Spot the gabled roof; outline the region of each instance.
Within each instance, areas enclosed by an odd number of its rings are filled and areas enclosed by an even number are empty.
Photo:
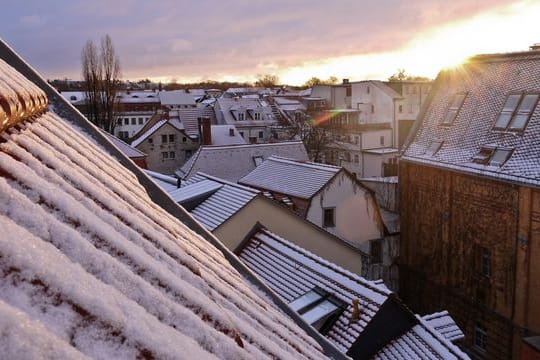
[[[139,145],[152,135],[169,121],[166,119],[162,119],[157,121],[149,128],[143,133],[142,133],[135,139],[131,142],[131,146],[135,147]]]
[[[439,312],[423,316],[422,319],[428,323],[429,325],[440,333],[447,339],[451,341],[455,341],[460,340],[464,338],[464,334],[447,311]]]
[[[390,97],[394,99],[400,99],[404,97],[382,81],[378,80],[366,80],[364,81],[350,82],[350,84],[355,84],[368,83],[372,85],[373,85],[380,90],[385,94]]]
[[[285,156],[302,161],[308,161],[308,156],[304,144],[300,141],[291,141],[278,143],[220,146],[201,146],[198,151],[175,173],[180,177],[185,179],[191,177],[198,172],[202,172],[229,181],[236,182],[251,171],[256,167],[256,158],[262,158],[262,161],[272,155]]]
[[[240,179],[239,183],[261,189],[268,190],[300,198],[309,199],[313,196],[331,180],[341,169],[340,167],[318,163],[299,161],[282,157],[275,156],[271,156],[260,165],[248,174]]]
[[[147,154],[126,143],[120,139],[113,135],[105,131],[102,131],[103,134],[123,153],[128,157],[131,158],[138,158],[145,157],[148,155]]]
[[[534,70],[540,68],[540,51],[528,51],[530,52],[476,56],[455,70],[444,70],[438,75],[428,99],[411,132],[411,136],[403,156],[405,160],[513,182],[540,186],[540,106],[536,105],[524,131],[518,132],[495,130],[493,128],[509,94],[536,93],[540,92],[540,74]],[[511,157],[501,166],[484,165],[473,162],[473,157],[478,154],[483,146],[498,147],[512,150]],[[459,93],[466,94],[462,105],[452,123],[447,125],[442,124],[454,95]],[[429,147],[437,142],[441,143],[440,149],[434,152]]]
[[[137,167],[109,143],[96,129],[4,44],[0,42],[0,56],[14,62],[28,76],[46,90],[55,110],[8,117],[10,127],[0,134],[0,258],[0,329],[0,350],[2,354],[75,358],[91,357],[106,358],[277,358],[325,358],[318,344],[248,283],[227,259],[234,262],[223,247],[214,248],[220,244],[178,207],[172,207],[162,195],[159,205],[150,200],[147,192],[161,193],[151,186],[147,188],[140,185],[148,179]],[[27,108],[39,102],[39,90],[8,80],[8,86],[18,93],[30,88],[31,101],[21,96]],[[5,74],[17,71],[0,61],[0,81],[6,81]],[[124,165],[107,153],[104,148],[112,151]],[[170,214],[181,216],[183,222]]]
[[[380,341],[386,336],[385,329],[374,331],[373,325],[374,317],[381,318],[388,304],[399,302],[394,294],[379,282],[369,281],[321,258],[298,246],[274,234],[263,227],[257,227],[246,239],[237,252],[240,258],[275,291],[289,303],[316,287],[334,296],[346,306],[344,310],[327,332],[326,337],[344,352],[350,351],[361,334],[366,338],[375,338]],[[374,358],[383,359],[411,359],[415,353],[419,358],[434,358],[445,359],[468,358],[461,351],[421,319],[417,317],[404,306],[400,305],[392,308],[413,325],[387,343],[380,344],[380,348]],[[353,320],[353,300],[359,300],[359,320]],[[389,329],[393,324],[383,322]],[[400,318],[394,317],[391,321],[398,322]]]
[[[219,125],[227,124],[232,125],[237,125],[239,124],[246,125],[274,123],[275,121],[271,108],[267,103],[259,99],[247,98],[231,98],[221,97],[217,99],[217,106],[214,111],[221,111],[222,118],[216,115],[218,119],[224,122]],[[261,113],[261,120],[255,120],[252,111],[257,111]],[[239,112],[245,112],[245,116],[244,120],[239,120],[238,115]]]

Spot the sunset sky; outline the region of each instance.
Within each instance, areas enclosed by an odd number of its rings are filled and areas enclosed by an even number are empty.
[[[300,85],[311,77],[327,78],[333,76],[354,80],[385,79],[399,68],[404,68],[410,74],[435,77],[441,67],[453,65],[473,54],[525,50],[534,43],[540,43],[540,1],[536,0],[406,0],[250,0],[165,0],[155,1],[123,0],[52,1],[30,0],[4,3],[0,15],[0,36],[47,78],[80,78],[80,51],[87,39],[97,40],[106,33],[111,36],[121,61],[123,77],[127,79],[148,78],[165,81],[175,78],[180,82],[207,80],[253,81],[257,74],[277,74],[283,84]]]

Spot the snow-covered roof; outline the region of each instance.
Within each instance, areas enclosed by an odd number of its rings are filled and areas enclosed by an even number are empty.
[[[310,199],[314,195],[330,181],[341,169],[340,167],[312,162],[298,161],[292,159],[276,156],[271,156],[247,175],[241,178],[238,182],[245,185],[306,199]]]
[[[203,196],[212,194],[221,188],[223,184],[207,179],[186,185],[169,192],[169,196],[175,201],[182,204],[184,202],[192,200]]]
[[[217,106],[214,110],[220,112],[222,116],[216,115],[217,119],[221,122],[218,124],[227,124],[231,125],[240,124],[244,125],[257,124],[270,124],[276,121],[271,108],[267,103],[261,100],[252,98],[231,98],[221,97],[216,100]],[[255,120],[254,111],[260,112],[261,116],[261,120]],[[240,120],[239,115],[237,115],[242,111],[245,115],[244,120]]]
[[[237,130],[234,125],[211,125],[212,141],[212,145],[220,146],[233,145],[237,145],[246,144],[244,139]],[[231,134],[231,129],[232,131],[232,137]]]
[[[156,172],[150,170],[144,169],[144,172],[161,188],[166,192],[169,193],[174,190],[178,189],[178,179],[172,176],[163,174]]]
[[[214,190],[210,196],[192,210],[191,214],[210,231],[214,230],[235,214],[250,202],[259,192],[255,190],[202,173],[198,174],[186,181],[180,190],[193,194],[196,188],[198,191],[202,187],[208,190],[212,188]]]
[[[113,149],[103,136],[4,44],[0,42],[0,56],[6,56],[46,90],[55,110],[28,118],[3,132],[0,148],[0,284],[0,353],[6,358],[31,357],[70,358],[218,358],[240,359],[263,358],[326,358],[320,345],[249,283],[211,243],[193,230],[150,199],[146,189],[138,182],[147,179],[126,157],[122,159],[130,171],[103,149]],[[0,62],[0,80],[5,81],[5,71],[16,71]],[[198,225],[185,220],[201,233]],[[21,85],[10,83],[22,92]],[[177,207],[170,212],[183,212]]]
[[[172,91],[163,91],[159,93],[159,99],[162,105],[172,106],[175,105],[187,105],[194,106],[196,105],[195,100],[193,95],[186,92],[182,90],[176,90]]]
[[[259,227],[241,246],[237,251],[240,258],[276,292],[289,304],[316,287],[334,297],[342,303],[343,311],[326,332],[326,337],[345,353],[354,346],[359,335],[366,331],[371,334],[364,334],[365,337],[374,337],[380,342],[383,337],[379,329],[375,334],[369,326],[376,314],[380,317],[385,310],[386,302],[396,301],[396,296],[381,283],[367,280],[340,267],[276,235],[263,227]],[[453,344],[417,318],[407,308],[403,307],[399,309],[416,324],[387,344],[381,344],[382,349],[374,358],[409,359],[415,353],[421,358],[457,359],[456,353],[467,359]],[[357,320],[353,319],[353,300],[358,300],[360,310]]]
[[[162,127],[166,122],[167,124],[167,119],[163,119],[156,121],[155,124],[131,142],[131,144],[134,148],[140,144]]]
[[[201,146],[195,154],[177,171],[177,175],[183,178],[188,178],[199,172],[203,172],[222,179],[235,182],[255,168],[257,163],[258,159],[263,160],[273,155],[284,156],[302,161],[308,161],[308,156],[304,144],[300,141],[290,141],[281,143],[217,146]]]
[[[128,144],[123,141],[115,136],[105,131],[102,131],[103,134],[123,153],[127,156],[131,158],[136,158],[145,157],[148,155],[143,152]]]
[[[540,68],[540,51],[529,51],[529,52],[476,56],[455,70],[448,69],[440,73],[432,88],[430,99],[419,116],[411,132],[412,136],[402,158],[415,162],[518,183],[540,186],[540,107],[537,102],[523,131],[498,130],[493,128],[510,94],[538,94],[540,90],[540,73],[530,70]],[[478,155],[483,146],[494,148],[508,149],[512,151],[507,161],[500,166],[485,165],[473,162],[473,158]],[[464,100],[450,124],[443,124],[447,115],[450,104],[456,94],[465,94]],[[434,146],[440,144],[439,149]]]
[[[451,341],[455,341],[460,340],[464,338],[464,334],[447,311],[441,311],[443,312],[432,313],[434,314],[425,315],[421,318],[425,321],[433,328],[443,335],[447,339]]]
[[[362,150],[362,152],[367,153],[374,154],[378,154],[382,155],[387,154],[396,154],[400,151],[396,148],[386,147],[388,148],[380,148],[368,149]]]

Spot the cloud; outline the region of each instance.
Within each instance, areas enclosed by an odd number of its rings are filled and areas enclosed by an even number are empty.
[[[2,36],[49,77],[79,77],[80,50],[87,39],[97,40],[107,32],[111,36],[121,60],[125,77],[156,77],[174,74],[178,79],[232,75],[255,77],[257,73],[277,71],[281,68],[295,66],[330,58],[389,51],[401,47],[421,32],[447,22],[472,16],[488,9],[514,2],[507,0],[407,0],[338,0],[330,2],[326,0],[252,0],[248,2],[241,0],[203,0],[195,2],[190,0],[162,0],[155,2],[132,0],[120,0],[112,2],[108,0],[82,1],[55,0],[55,6],[45,5],[39,0],[29,0],[21,4],[12,1],[0,16],[4,28]],[[47,32],[37,32],[32,26],[47,26]],[[28,9],[38,15],[27,15]],[[19,14],[15,18],[7,14]],[[12,22],[19,18],[18,24]]]

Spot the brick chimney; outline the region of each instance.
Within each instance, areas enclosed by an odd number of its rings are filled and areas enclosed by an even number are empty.
[[[211,128],[211,122],[210,117],[199,117],[199,131],[201,136],[202,144],[203,145],[211,145],[212,143]]]

